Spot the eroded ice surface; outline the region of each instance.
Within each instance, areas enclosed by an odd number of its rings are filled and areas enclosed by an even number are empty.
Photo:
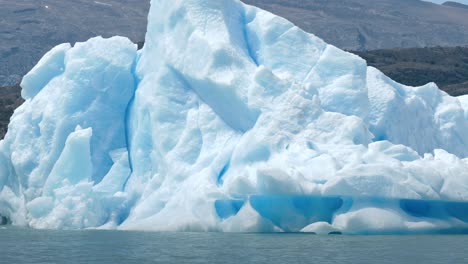
[[[466,203],[468,199],[468,123],[465,98],[452,98],[432,84],[420,87],[409,87],[396,83],[355,55],[342,51],[301,30],[282,18],[234,0],[153,0],[144,49],[138,52],[135,45],[121,36],[109,39],[96,38],[75,45],[63,44],[51,50],[23,80],[23,97],[27,100],[13,115],[6,139],[0,143],[0,214],[8,216],[15,224],[41,228],[99,228],[168,231],[292,232],[339,233],[380,233],[435,232],[443,230],[467,230]]]

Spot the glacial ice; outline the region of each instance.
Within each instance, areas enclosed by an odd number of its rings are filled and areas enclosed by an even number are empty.
[[[458,97],[459,101],[460,101],[461,105],[465,112],[465,119],[468,119],[468,95],[466,95]]]
[[[75,45],[63,44],[53,49],[22,80],[22,96],[27,101],[14,112],[6,138],[0,142],[0,215],[9,217],[14,224],[40,228],[71,229],[97,228],[105,229],[168,231],[281,232],[313,232],[319,234],[405,233],[420,232],[468,232],[468,98],[452,98],[432,84],[419,87],[409,87],[396,83],[358,57],[327,44],[313,35],[304,32],[286,20],[236,0],[152,0],[145,46],[140,52],[133,43],[122,37],[106,39],[99,37]]]

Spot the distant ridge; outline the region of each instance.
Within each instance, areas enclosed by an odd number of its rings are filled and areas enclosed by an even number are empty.
[[[450,1],[446,1],[448,2],[445,2],[441,5],[453,7],[460,8],[468,9],[468,5],[467,5],[461,3]]]

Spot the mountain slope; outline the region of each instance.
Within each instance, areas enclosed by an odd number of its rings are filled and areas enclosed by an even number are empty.
[[[350,50],[366,50],[411,47],[442,46],[468,46],[468,9],[450,7],[417,0],[292,0],[285,1],[281,0],[243,0],[248,4],[252,4],[282,16],[288,19],[308,32],[312,32],[326,41],[339,47]]]
[[[245,0],[244,2],[257,6],[287,18],[303,29],[316,35],[337,47],[350,50],[367,50],[388,48],[438,46],[468,46],[468,9],[451,6],[438,5],[418,0],[254,0]],[[17,84],[21,78],[39,59],[48,50],[59,43],[82,41],[97,35],[108,37],[115,35],[127,36],[135,42],[142,41],[144,37],[146,17],[149,7],[149,0],[110,0],[92,1],[80,0],[72,1],[52,0],[42,1],[28,0],[18,1],[0,0],[0,86]]]

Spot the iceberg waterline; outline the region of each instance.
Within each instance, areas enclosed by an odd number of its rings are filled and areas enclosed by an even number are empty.
[[[343,233],[436,232],[443,230],[466,230],[468,223],[464,208],[468,198],[468,120],[466,99],[450,97],[432,84],[420,87],[409,87],[396,83],[355,55],[342,51],[301,30],[282,18],[235,0],[152,0],[145,46],[140,52],[127,38],[118,37],[103,39],[99,37],[75,45],[63,44],[51,50],[22,81],[22,95],[27,101],[13,114],[7,135],[0,145],[0,214],[9,217],[14,224],[42,228],[71,229],[93,228],[166,231],[287,232]]]

